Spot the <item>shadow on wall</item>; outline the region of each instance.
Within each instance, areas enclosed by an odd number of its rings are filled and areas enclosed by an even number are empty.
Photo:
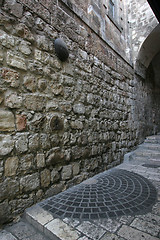
[[[140,49],[135,65],[135,78],[137,81],[141,81],[141,85],[140,89],[136,88],[136,99],[137,99],[135,108],[138,109],[139,113],[137,119],[142,127],[139,131],[140,136],[139,137],[141,140],[141,136],[146,136],[152,134],[156,134],[160,129],[159,121],[160,115],[159,104],[160,106],[160,72],[159,68],[160,62],[160,23],[150,34],[143,43]],[[145,94],[141,95],[141,93],[142,92]]]

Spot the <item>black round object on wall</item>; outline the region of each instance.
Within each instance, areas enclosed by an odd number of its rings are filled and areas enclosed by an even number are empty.
[[[66,45],[62,39],[58,38],[59,39],[56,39],[54,43],[55,47],[55,52],[58,58],[63,62],[67,60],[69,56],[69,52]]]

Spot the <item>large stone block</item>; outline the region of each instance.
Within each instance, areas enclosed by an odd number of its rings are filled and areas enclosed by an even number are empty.
[[[30,172],[33,167],[34,155],[32,154],[28,154],[24,155],[24,156],[20,158],[19,169],[21,171],[23,171],[23,173]]]
[[[1,203],[0,204],[0,224],[2,224],[10,220],[11,218],[11,207],[9,205],[7,200]]]
[[[16,126],[18,131],[22,131],[26,129],[27,121],[26,117],[27,116],[23,115],[18,114],[17,116],[16,114]]]
[[[18,157],[14,156],[16,157],[11,157],[6,160],[5,163],[5,175],[6,177],[11,176],[17,175],[16,174],[16,170],[17,172],[19,160]]]
[[[36,151],[38,149],[39,145],[39,138],[38,134],[33,134],[35,135],[31,135],[29,138],[29,148],[31,152]]]
[[[72,169],[73,171],[72,166],[73,165],[66,165],[68,166],[64,166],[62,169],[61,175],[62,179],[62,180],[66,180],[70,179],[72,175]]]
[[[12,52],[8,52],[7,55],[7,64],[10,66],[18,68],[23,70],[27,70],[27,66],[26,65],[25,60],[17,55],[13,54]]]
[[[21,96],[17,95],[17,93],[9,93],[5,98],[5,106],[7,106],[9,108],[21,108],[23,99],[22,98]]]
[[[35,174],[25,176],[20,179],[20,187],[21,191],[26,192],[36,190],[40,185],[39,174],[37,173],[33,173]]]
[[[37,154],[36,158],[37,164],[37,168],[41,168],[45,166],[45,155],[42,153],[38,153],[40,154]]]
[[[14,116],[12,112],[5,110],[0,110],[0,131],[7,131],[11,132],[9,131],[14,131],[15,129]]]
[[[19,73],[16,71],[12,69],[8,68],[3,68],[2,71],[2,77],[6,83],[7,83],[12,87],[17,88],[19,85]]]
[[[81,103],[77,103],[79,104],[75,104],[73,107],[73,111],[78,114],[84,114],[85,112],[85,106]]]
[[[14,146],[14,141],[11,136],[5,135],[0,134],[0,156],[4,156],[8,154],[13,150]]]
[[[19,190],[19,182],[15,180],[13,180],[9,178],[7,178],[4,182],[0,183],[0,190],[1,188],[0,195],[0,200],[3,200],[7,198],[9,199],[16,196],[18,194]]]
[[[28,133],[19,133],[16,135],[16,139],[17,139],[15,143],[16,150],[20,153],[23,153],[27,151],[28,149]]]
[[[4,8],[5,6],[5,9],[9,10],[11,13],[12,14],[17,17],[20,18],[22,17],[23,13],[23,7],[19,2],[18,4],[15,0],[9,1],[11,0],[6,0],[5,3]]]
[[[51,177],[50,170],[46,169],[45,169],[41,172],[40,176],[41,182],[41,186],[44,187],[48,187],[50,183],[51,179]]]
[[[29,110],[38,111],[42,111],[44,109],[46,101],[44,96],[36,95],[26,95],[25,98],[24,104],[27,109]]]
[[[25,24],[21,23],[17,25],[16,24],[15,31],[16,35],[17,35],[27,40],[32,42],[33,40],[34,42],[34,37],[30,30],[29,29]],[[28,18],[31,18],[30,14],[28,14],[28,17],[26,16]]]
[[[23,83],[26,89],[30,92],[36,92],[37,88],[37,78],[33,75],[28,75],[24,77],[24,82]]]

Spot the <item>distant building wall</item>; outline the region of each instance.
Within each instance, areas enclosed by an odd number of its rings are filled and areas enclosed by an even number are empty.
[[[149,35],[154,29],[158,24],[158,21],[155,16],[147,1],[148,0],[138,0],[140,1],[134,0],[128,0],[128,12],[129,30],[130,28],[129,34],[131,42],[131,51],[133,62],[135,63],[142,45],[146,39]]]

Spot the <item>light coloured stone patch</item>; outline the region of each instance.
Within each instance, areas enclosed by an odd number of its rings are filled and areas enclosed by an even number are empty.
[[[30,55],[31,53],[31,46],[30,48],[31,43],[24,41],[22,41],[19,46],[19,50],[24,54],[26,55]]]
[[[16,67],[23,70],[27,70],[27,67],[24,59],[18,56],[13,54],[14,53],[8,52],[7,55],[7,64],[10,66]]]
[[[1,231],[0,232],[0,240],[17,240],[17,238],[15,237],[10,233],[5,230]]]
[[[66,165],[68,166],[64,166],[62,169],[62,174],[61,172],[62,178],[62,180],[66,180],[71,178],[72,174],[72,165]]]
[[[26,95],[25,98],[24,103],[25,107],[29,110],[38,111],[42,111],[45,106],[45,101],[46,103],[45,97],[40,95]]]
[[[20,186],[21,190],[26,192],[28,191],[32,191],[38,188],[40,184],[39,175],[39,173],[33,173],[35,174],[25,176],[20,179]]]
[[[19,153],[23,153],[27,151],[28,149],[28,133],[18,133],[16,136],[17,139],[15,145],[16,149]]]
[[[139,216],[139,218],[144,219],[142,220],[147,221],[153,224],[157,224],[157,226],[160,222],[160,216],[150,213],[147,213],[149,214]]]
[[[11,136],[4,135],[0,134],[0,156],[3,156],[8,154],[13,150],[14,146],[14,142]]]
[[[80,222],[77,220],[76,219],[64,218],[63,220],[64,222],[72,227],[76,227]]]
[[[14,116],[12,112],[5,110],[0,110],[0,131],[7,131],[11,132],[9,131],[14,131],[15,129]]]
[[[118,235],[125,238],[126,239],[131,240],[129,239],[140,240],[142,239],[147,240],[157,240],[160,238],[154,237],[148,234],[141,231],[135,229],[129,226],[123,225],[120,229],[117,234]]]
[[[62,240],[74,240],[78,239],[80,235],[78,231],[74,230],[73,228],[69,226],[65,223],[59,219],[55,219],[53,220],[46,225],[45,224],[45,228],[50,232],[48,234],[53,237],[53,235],[55,235]]]
[[[99,240],[103,235],[103,233],[104,235],[106,231],[102,228],[91,223],[87,221],[85,221],[77,227],[77,231],[78,230],[88,237],[94,240]]]
[[[51,174],[49,169],[45,169],[40,173],[41,185],[43,187],[48,187],[50,183],[51,179]]]
[[[113,233],[117,231],[117,230],[121,225],[121,223],[116,221],[117,220],[112,219],[108,218],[110,219],[106,219],[94,220],[94,222],[95,224],[100,226],[107,230],[107,231],[112,232],[113,232]]]
[[[85,112],[85,106],[81,103],[77,104],[76,103],[73,107],[73,111],[78,114],[84,114]]]
[[[153,207],[152,213],[160,216],[160,202],[157,202]]]
[[[37,163],[37,167],[40,168],[45,166],[45,155],[41,153],[39,153],[38,155],[37,153],[36,159]]]
[[[127,224],[128,225],[133,221],[134,217],[132,216],[121,216],[123,217],[119,217],[121,218],[117,220],[119,222],[123,224]]]
[[[157,225],[155,225],[147,221],[145,221],[141,219],[136,218],[131,224],[130,226],[142,231],[150,234],[153,236],[158,236],[159,230],[160,232],[160,227]]]
[[[44,225],[45,225],[51,221],[53,220],[53,216],[48,212],[41,208],[40,206],[36,205],[32,207],[27,209],[25,213],[26,215],[27,220],[32,224],[37,227],[40,231],[43,231]]]
[[[6,160],[5,163],[5,176],[12,176],[16,175],[16,172],[18,168],[18,164],[19,160],[18,157],[14,156],[16,157],[11,157]]]
[[[8,68],[3,68],[2,71],[2,76],[5,82],[9,84],[10,84],[11,87],[17,88],[19,85],[19,73],[16,71],[12,69]]]
[[[5,106],[7,106],[9,108],[21,108],[23,100],[21,96],[17,95],[17,93],[10,93],[6,95],[5,100]]]

